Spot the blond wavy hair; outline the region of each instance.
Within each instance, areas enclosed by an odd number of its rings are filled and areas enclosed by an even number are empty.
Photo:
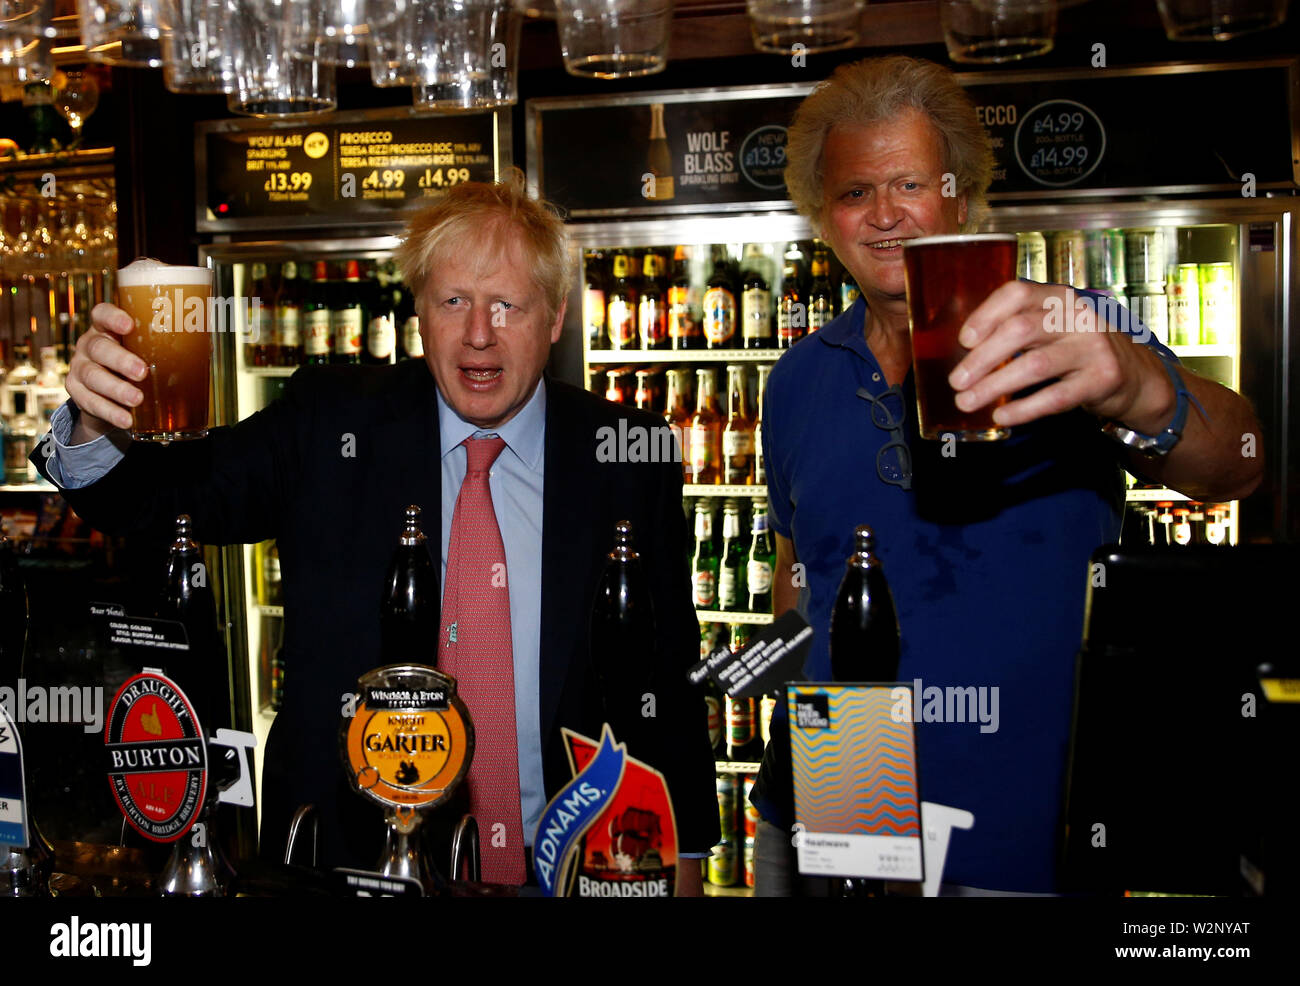
[[[573,264],[570,252],[568,234],[558,210],[548,202],[528,197],[523,171],[512,167],[495,183],[467,182],[452,186],[444,196],[414,214],[408,222],[402,243],[394,253],[405,283],[418,298],[431,272],[449,257],[474,253],[509,256],[509,240],[519,238],[535,285],[542,291],[551,320],[556,316],[570,288]]]
[[[788,132],[785,181],[792,202],[820,231],[823,220],[824,145],[830,131],[837,126],[862,127],[894,119],[912,109],[925,113],[940,137],[945,170],[955,176],[957,194],[967,197],[968,213],[962,232],[975,230],[987,209],[986,192],[992,178],[994,159],[989,135],[976,116],[975,105],[951,72],[933,62],[904,56],[887,56],[842,64],[827,80],[818,85],[800,105]]]

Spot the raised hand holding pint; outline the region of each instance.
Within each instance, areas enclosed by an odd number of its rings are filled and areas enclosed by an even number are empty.
[[[144,361],[149,372],[138,384],[144,399],[132,409],[132,439],[166,442],[204,437],[208,431],[212,338],[209,314],[213,277],[209,268],[167,265],[155,260],[139,259],[117,272],[117,305],[133,318],[134,329],[121,338],[126,348]]]
[[[1006,396],[972,412],[964,412],[955,406],[955,393],[947,377],[969,351],[957,339],[968,318],[999,286],[1016,278],[1017,237],[1013,234],[926,236],[904,242],[904,267],[919,422],[922,438],[938,440],[948,433],[963,441],[987,441],[1008,438],[1010,430],[993,423],[993,410],[1007,402]]]

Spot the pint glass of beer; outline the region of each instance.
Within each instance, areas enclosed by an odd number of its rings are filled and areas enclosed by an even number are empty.
[[[992,419],[994,409],[1007,401],[1005,397],[973,412],[963,412],[954,405],[955,392],[946,378],[969,351],[959,343],[957,338],[968,317],[997,287],[1016,278],[1017,238],[1013,233],[924,237],[904,241],[904,267],[920,433],[925,439],[940,439],[948,433],[963,441],[987,441],[1008,438],[1010,429],[997,426]]]
[[[211,354],[213,343],[209,316],[213,279],[212,270],[200,267],[173,266],[142,258],[117,272],[117,305],[134,318],[134,329],[123,338],[124,345],[148,365],[148,377],[136,383],[145,397],[132,411],[133,423],[130,432],[133,439],[166,442],[204,437],[208,429]]]

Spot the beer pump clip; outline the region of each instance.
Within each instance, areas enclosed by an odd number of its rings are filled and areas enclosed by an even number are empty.
[[[222,854],[213,830],[215,804],[253,805],[249,750],[257,745],[253,734],[224,728],[207,737],[193,704],[180,687],[159,669],[146,667],[125,681],[112,700],[104,734],[110,787],[125,818],[140,834],[153,841],[173,844],[172,853],[159,879],[162,895],[195,897],[222,896],[229,891],[233,869]],[[211,778],[209,747],[226,747],[222,760],[238,766],[231,777]],[[172,792],[170,797],[158,797],[159,790]]]
[[[418,885],[427,894],[438,888],[435,876],[429,869],[419,841],[424,815],[448,801],[468,772],[474,751],[474,728],[467,708],[456,692],[456,679],[431,667],[413,664],[392,664],[369,671],[358,678],[355,709],[345,709],[340,724],[340,750],[346,775],[355,792],[383,807],[387,831],[384,850],[375,873],[343,871],[347,886],[355,891],[372,886],[380,892],[401,893]],[[455,845],[468,848],[477,842],[469,831],[460,831]]]

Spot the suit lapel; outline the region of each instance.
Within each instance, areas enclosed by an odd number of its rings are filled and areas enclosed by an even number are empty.
[[[379,497],[385,511],[380,521],[383,531],[392,531],[391,546],[396,546],[405,507],[413,503],[421,507],[421,522],[435,566],[440,564],[441,538],[441,460],[436,388],[431,374],[422,360],[399,364],[399,374],[388,394],[388,414],[373,438],[377,451],[376,461],[383,464],[383,488]]]
[[[565,386],[555,384],[548,375],[543,506],[541,627],[539,652],[541,737],[544,751],[557,727],[557,716],[563,704],[565,685],[577,687],[583,677],[580,662],[585,662],[589,617],[586,587],[593,547],[589,505],[600,497],[591,468],[592,444],[584,438],[594,439],[590,422],[585,422],[574,394]]]

